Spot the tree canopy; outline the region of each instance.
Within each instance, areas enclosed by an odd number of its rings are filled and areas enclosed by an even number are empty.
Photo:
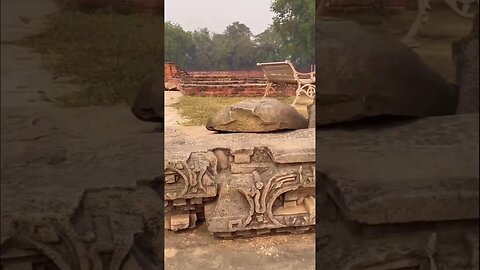
[[[314,0],[273,0],[270,9],[276,14],[271,25],[259,35],[253,35],[249,27],[242,23],[237,21],[226,27],[223,33],[213,33],[205,28],[192,31],[185,31],[180,25],[170,22],[165,22],[165,61],[173,61],[186,70],[249,70],[254,69],[257,62],[283,61],[288,58],[297,65],[307,67],[314,62],[314,20],[315,4]]]

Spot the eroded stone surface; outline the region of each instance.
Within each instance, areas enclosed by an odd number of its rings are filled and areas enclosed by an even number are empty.
[[[347,218],[363,223],[375,224],[466,219],[477,219],[479,210],[478,201],[479,178],[478,171],[478,114],[427,118],[411,122],[401,122],[390,126],[361,128],[320,130],[317,134],[317,162],[320,172],[328,179],[325,183],[329,192]]]
[[[319,219],[317,226],[317,265],[326,269],[392,270],[405,269],[451,269],[466,270],[475,269],[475,242],[463,236],[478,234],[478,119],[478,114],[426,118],[414,120],[363,123],[319,129],[317,135],[318,190],[317,188]]]
[[[186,214],[182,211],[188,210],[197,215],[196,208],[190,208],[193,199],[202,199],[205,210],[205,216],[209,231],[221,237],[248,236],[270,233],[275,231],[282,232],[299,232],[310,231],[315,223],[315,182],[314,129],[306,129],[281,133],[263,134],[221,134],[211,133],[182,141],[174,140],[181,136],[182,128],[167,129],[167,134],[176,134],[172,136],[167,136],[166,143],[165,171],[166,177],[165,189],[166,211],[174,215]],[[183,208],[175,206],[175,202],[180,199],[186,200]],[[172,218],[165,223],[172,224]]]
[[[281,102],[275,99],[266,98],[264,99],[259,99],[245,100],[227,107],[221,110],[208,120],[206,126],[208,130],[212,130],[230,132],[268,132],[282,130],[288,130],[303,129],[308,127],[308,121],[290,105]]]
[[[381,35],[370,33],[354,22],[335,19],[317,20],[316,31],[316,47],[317,91],[316,100],[319,105],[317,125],[336,123],[383,115],[416,116],[446,115],[455,113],[458,97],[457,93],[442,77],[429,67],[410,49],[398,41]],[[362,39],[369,42],[357,42]]]

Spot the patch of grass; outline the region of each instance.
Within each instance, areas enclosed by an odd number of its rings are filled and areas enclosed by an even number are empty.
[[[178,102],[171,106],[178,110],[181,117],[187,120],[182,123],[182,125],[189,126],[198,126],[205,125],[210,117],[223,108],[246,99],[253,99],[250,97],[214,97],[192,96],[181,96]],[[312,102],[312,100],[308,98],[303,98],[301,97],[295,106],[302,115],[307,116],[306,106]],[[295,97],[287,97],[279,96],[274,98],[291,105]]]
[[[46,56],[46,65],[58,77],[71,78],[71,82],[82,86],[81,92],[67,93],[55,99],[66,106],[111,105],[122,103],[131,103],[145,78],[163,70],[163,17],[159,15],[147,14],[137,14],[125,15],[103,11],[98,11],[87,13],[77,11],[65,10],[48,17],[48,29],[43,33],[20,40],[16,44],[32,48]]]

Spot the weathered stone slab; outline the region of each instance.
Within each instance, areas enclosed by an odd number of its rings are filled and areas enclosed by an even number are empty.
[[[232,153],[244,149],[251,149],[261,147],[268,148],[274,161],[279,163],[315,161],[315,129],[305,129],[275,133],[219,133],[207,132],[201,135],[189,134],[191,129],[182,127],[166,127],[165,134],[165,165],[170,161],[182,160],[186,160],[192,152],[196,152],[217,149],[229,149]]]
[[[351,130],[334,129],[319,131],[317,135],[317,169],[328,179],[325,183],[329,192],[347,219],[369,224],[402,223],[421,221],[438,221],[479,218],[479,196],[478,115],[456,115],[445,117],[433,117],[411,122],[405,122],[385,127],[351,128]]]

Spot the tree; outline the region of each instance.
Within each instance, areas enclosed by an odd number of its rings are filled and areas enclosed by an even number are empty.
[[[180,25],[171,23],[172,22],[165,22],[165,33],[164,38],[165,48],[165,61],[172,61],[176,63],[180,66],[188,66],[192,59],[194,53],[195,47],[193,41],[192,36],[190,32],[185,32]]]
[[[213,66],[213,61],[215,53],[214,49],[214,45],[211,37],[212,35],[207,28],[202,28],[204,29],[197,30],[192,33],[192,38],[195,48],[191,65],[190,65],[192,69],[199,70],[206,70]]]
[[[285,60],[288,55],[283,46],[282,45],[282,41],[281,37],[277,31],[275,30],[273,26],[269,26],[265,31],[257,35],[254,40],[256,48],[257,48],[255,57],[257,62],[262,62],[281,61]]]
[[[254,67],[255,63],[254,55],[255,50],[255,45],[252,40],[253,36],[250,30],[246,25],[239,22],[235,22],[231,25],[227,26],[227,27],[223,34],[227,52],[228,52],[227,61],[228,65],[234,70],[250,68]]]
[[[280,35],[286,50],[296,64],[305,66],[314,63],[315,39],[314,27],[315,9],[315,0],[274,0],[271,5],[271,9],[276,15],[273,19],[274,23],[273,24],[274,28]]]

